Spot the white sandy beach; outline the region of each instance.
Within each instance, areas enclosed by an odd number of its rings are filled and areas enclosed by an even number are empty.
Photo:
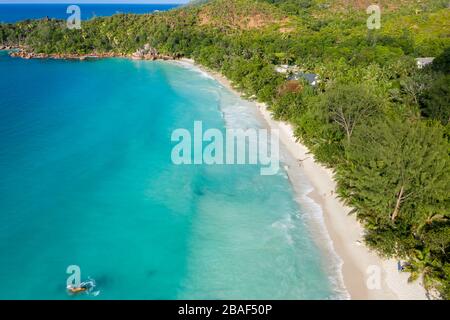
[[[334,180],[332,171],[319,164],[305,146],[295,139],[292,126],[287,123],[273,120],[265,104],[255,103],[255,108],[257,108],[271,129],[278,129],[281,141],[290,153],[298,162],[299,170],[307,177],[314,189],[308,196],[316,202],[321,207],[327,231],[332,241],[334,250],[343,262],[342,269],[343,281],[351,299],[404,299],[421,300],[426,299],[426,293],[420,282],[408,283],[409,274],[397,272],[397,260],[384,260],[365,246],[362,239],[363,229],[356,219],[354,215],[348,215],[351,209],[343,204],[336,196],[336,184]],[[181,63],[193,65],[206,72],[227,88],[240,95],[226,78],[219,73],[208,70],[189,59],[182,59]],[[372,283],[373,276],[378,273],[380,286],[376,289],[366,283]],[[291,181],[297,178],[294,170],[287,170]]]

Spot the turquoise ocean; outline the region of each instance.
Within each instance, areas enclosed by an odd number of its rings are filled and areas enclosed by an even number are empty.
[[[197,69],[177,63],[110,59],[86,61],[26,60],[10,57],[0,50],[0,282],[6,290],[0,291],[0,299],[330,299],[343,297],[333,262],[314,240],[317,236],[308,225],[313,206],[294,201],[295,195],[284,170],[273,176],[260,176],[260,167],[251,165],[225,166],[175,166],[171,160],[171,132],[178,128],[192,129],[194,121],[201,120],[205,128],[258,128],[264,126],[247,103]],[[97,281],[98,296],[71,297],[66,294],[66,268],[71,265],[79,265],[82,279],[93,278]],[[305,194],[309,187],[305,180]]]

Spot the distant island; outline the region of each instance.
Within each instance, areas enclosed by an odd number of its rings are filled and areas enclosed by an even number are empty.
[[[68,30],[65,21],[53,19],[29,20],[8,24],[0,24],[0,49],[20,49],[11,55],[28,58],[133,57],[137,59],[172,59],[189,58],[208,69],[221,73],[245,96],[266,104],[274,118],[291,124],[297,139],[303,143],[321,164],[332,170],[337,186],[337,195],[352,211],[364,227],[365,244],[382,256],[399,260],[399,270],[409,273],[411,282],[420,279],[431,298],[450,299],[450,143],[450,32],[448,25],[450,14],[446,1],[434,0],[424,2],[387,0],[381,3],[382,12],[381,28],[367,28],[367,6],[361,1],[329,0],[211,0],[155,14],[119,14],[109,17],[98,17],[82,22],[81,30]]]

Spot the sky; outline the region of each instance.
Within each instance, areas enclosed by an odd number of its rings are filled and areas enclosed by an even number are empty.
[[[0,0],[0,3],[37,3],[35,4],[44,3],[60,3],[71,4],[94,3],[123,3],[130,4],[128,3],[147,4],[149,3],[154,4],[171,4],[175,3],[177,4],[186,3],[190,0]]]

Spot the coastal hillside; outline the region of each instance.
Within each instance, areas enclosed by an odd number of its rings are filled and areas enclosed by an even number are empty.
[[[212,2],[207,5],[201,6],[197,14],[198,21],[197,26],[217,28],[224,32],[228,29],[237,30],[261,29],[274,24],[284,24],[288,20],[287,15],[280,10],[276,10],[270,4],[242,0],[238,1],[231,1],[222,0]]]
[[[246,96],[267,103],[274,117],[292,123],[297,137],[314,153],[316,159],[334,171],[340,197],[354,209],[354,213],[364,226],[366,244],[381,255],[405,261],[400,268],[409,273],[411,282],[421,278],[431,297],[450,298],[450,143],[450,12],[447,1],[391,0],[378,1],[382,10],[380,29],[369,29],[367,25],[369,0],[212,0],[164,12],[148,15],[121,14],[84,21],[80,30],[67,30],[65,21],[49,19],[0,25],[0,44],[4,47],[20,47],[23,53],[45,57],[66,54],[77,56],[100,54],[127,56],[148,47],[163,56],[192,58],[204,66],[222,73]]]

